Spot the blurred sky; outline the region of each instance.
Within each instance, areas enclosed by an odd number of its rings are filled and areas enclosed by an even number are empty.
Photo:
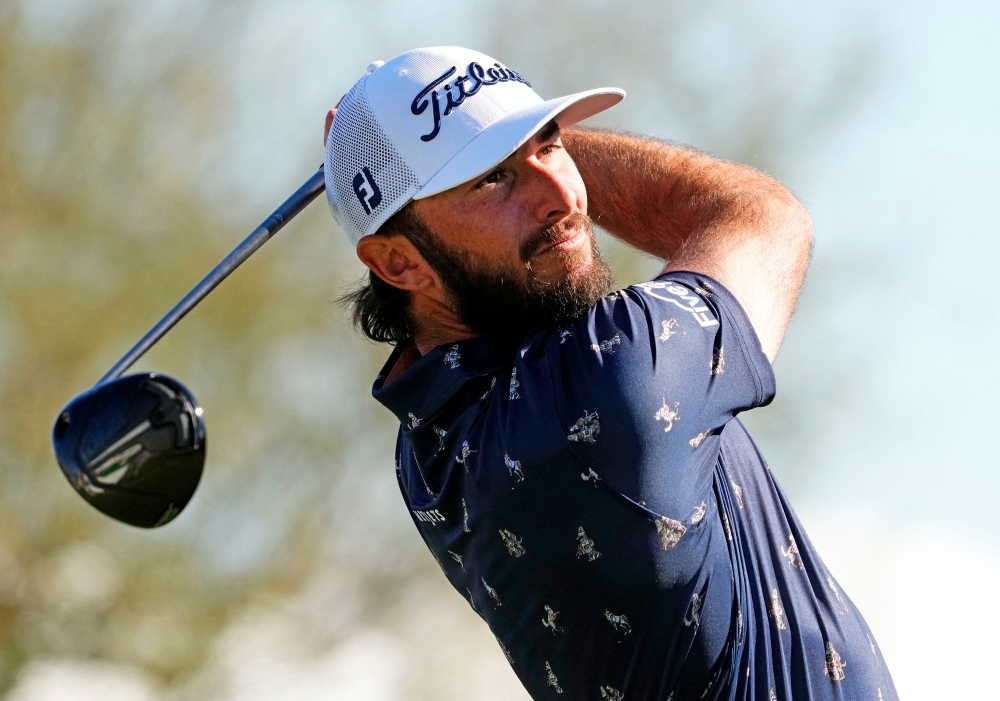
[[[995,403],[1000,375],[990,359],[1000,335],[999,316],[988,291],[995,285],[999,226],[995,215],[996,191],[1000,179],[1000,92],[994,89],[1000,53],[995,37],[1000,25],[1000,5],[960,3],[880,5],[888,45],[886,73],[873,101],[820,150],[800,191],[813,213],[820,239],[818,256],[872,257],[878,263],[863,262],[841,292],[845,300],[856,296],[855,285],[865,290],[866,305],[838,312],[837,325],[868,373],[863,394],[839,429],[843,433],[824,458],[824,473],[838,474],[859,506],[871,506],[869,495],[877,495],[878,503],[912,519],[935,513],[963,514],[959,522],[992,540],[1000,533],[991,508],[1000,487],[996,458],[984,452],[982,440],[991,430],[979,427]],[[820,498],[834,483],[813,486]]]
[[[996,75],[1000,62],[1000,4],[982,1],[917,2],[845,0],[825,3],[753,2],[731,7],[731,16],[688,39],[707,79],[740,91],[738,50],[717,44],[727,25],[740,27],[747,42],[779,33],[798,48],[798,59],[819,66],[830,51],[860,36],[874,42],[878,59],[861,105],[833,128],[789,139],[802,154],[782,177],[808,205],[818,234],[813,271],[777,366],[779,398],[774,407],[746,418],[824,557],[869,621],[886,655],[902,698],[989,697],[988,676],[1000,613],[991,601],[1000,583],[1000,525],[992,516],[1000,489],[1000,460],[988,449],[992,408],[1000,390],[995,348],[1000,339],[1000,317],[989,294],[1000,238],[995,212],[1000,179],[1000,98]],[[321,116],[373,59],[385,59],[416,44],[459,43],[476,46],[490,35],[480,5],[447,0],[438,3],[380,2],[346,15],[317,0],[257,4],[248,16],[233,17],[233,31],[219,41],[237,91],[226,136],[193,165],[208,197],[251,227],[319,163]],[[703,147],[695,130],[622,108],[628,120],[610,123]],[[27,5],[40,32],[57,32],[72,3],[41,1]],[[134,40],[141,46],[143,23],[155,28],[159,12],[174,17],[199,3],[143,3]],[[379,648],[377,639],[358,641],[358,666],[375,658],[362,651]],[[29,678],[8,697],[15,701],[32,697]],[[802,93],[817,90],[814,77],[802,79]],[[514,57],[497,56],[524,73]],[[385,447],[386,470],[391,470],[391,446]],[[352,255],[344,242],[332,242],[345,255]]]
[[[1000,491],[1000,460],[988,449],[1000,375],[994,360],[1000,336],[1000,316],[989,291],[995,287],[1000,228],[995,213],[1000,174],[1000,93],[995,88],[1000,58],[1000,7],[994,2],[857,3],[850,8],[877,24],[885,70],[871,100],[815,152],[797,189],[813,215],[817,232],[816,267],[837,266],[836,283],[822,292],[835,299],[825,323],[792,329],[784,356],[777,364],[779,387],[789,363],[798,365],[795,384],[823,377],[828,362],[852,368],[852,400],[822,413],[828,425],[809,480],[797,486],[793,497],[822,553],[866,616],[885,651],[902,698],[993,697],[980,672],[991,667],[993,634],[1000,620],[989,602],[1000,583],[995,502]]]

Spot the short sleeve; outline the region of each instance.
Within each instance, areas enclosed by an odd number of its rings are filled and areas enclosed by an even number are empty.
[[[709,485],[719,449],[718,434],[739,412],[770,403],[776,389],[773,372],[747,316],[733,295],[714,279],[692,272],[671,272],[608,296],[571,325],[546,340],[555,412],[567,445],[589,471],[653,510],[676,513],[689,507]]]

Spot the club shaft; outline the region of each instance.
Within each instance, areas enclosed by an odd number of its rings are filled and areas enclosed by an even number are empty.
[[[217,265],[162,318],[99,380],[98,384],[118,377],[139,359],[177,323],[217,286],[325,189],[324,172],[322,166],[294,193]]]

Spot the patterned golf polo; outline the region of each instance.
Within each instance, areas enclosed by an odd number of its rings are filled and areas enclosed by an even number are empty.
[[[384,383],[405,349],[394,351],[375,383],[373,395],[400,419],[396,468],[401,490],[418,530],[453,587],[488,624],[516,674],[534,699],[629,701],[858,699],[892,701],[898,699],[878,646],[859,612],[821,561],[737,414],[768,403],[774,395],[774,375],[744,311],[724,287],[703,275],[675,272],[612,294],[574,322],[533,335],[516,347],[481,338],[435,348],[388,384]]]

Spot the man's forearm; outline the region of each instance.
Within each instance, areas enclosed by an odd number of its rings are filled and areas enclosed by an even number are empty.
[[[563,142],[576,163],[587,188],[589,213],[596,223],[613,235],[650,254],[665,259],[672,259],[679,249],[693,238],[711,231],[717,236],[737,235],[745,236],[767,228],[769,218],[782,215],[781,209],[795,200],[782,185],[750,167],[716,159],[691,149],[678,147],[665,142],[605,131],[572,129],[563,132]]]
[[[667,269],[685,269],[708,274],[726,285],[744,306],[768,356],[774,359],[792,312],[808,264],[812,240],[812,223],[804,208],[785,186],[750,167],[719,160],[693,150],[677,147],[663,142],[603,131],[571,129],[563,132],[563,143],[576,163],[587,189],[589,214],[597,224],[621,240],[659,258],[671,261]]]

